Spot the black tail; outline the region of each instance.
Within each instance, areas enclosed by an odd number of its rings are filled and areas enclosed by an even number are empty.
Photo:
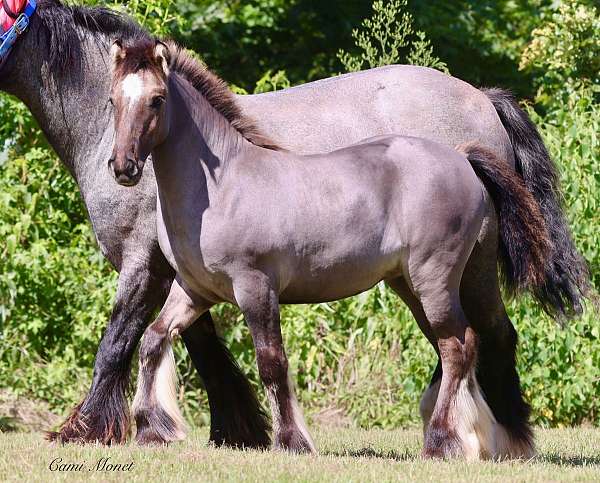
[[[507,287],[513,291],[530,290],[537,296],[538,288],[546,283],[546,265],[552,248],[540,209],[536,201],[526,187],[523,181],[506,162],[478,144],[469,143],[457,148],[460,152],[464,153],[476,174],[480,178],[493,200],[498,213],[500,259]]]
[[[555,312],[561,317],[581,313],[583,299],[590,291],[590,276],[587,264],[574,245],[560,202],[561,197],[557,170],[536,127],[510,92],[495,88],[482,90],[493,104],[510,139],[514,151],[517,172],[521,175],[526,187],[538,203],[551,243],[551,250],[545,270],[545,281],[536,291],[535,295],[547,312]]]

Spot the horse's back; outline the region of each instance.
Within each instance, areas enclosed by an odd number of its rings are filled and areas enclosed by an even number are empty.
[[[262,130],[291,151],[303,153],[325,152],[355,143],[368,136],[393,133],[430,139],[452,147],[468,141],[479,141],[509,163],[514,164],[512,147],[505,130],[492,104],[484,93],[465,82],[430,68],[404,65],[394,65],[334,77],[271,93],[238,97],[237,101],[244,111],[254,119]]]

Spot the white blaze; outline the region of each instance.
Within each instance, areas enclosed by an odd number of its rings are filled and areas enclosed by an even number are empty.
[[[122,86],[123,96],[129,100],[128,109],[130,109],[133,105],[141,96],[143,92],[143,80],[139,74],[129,74],[122,80]]]

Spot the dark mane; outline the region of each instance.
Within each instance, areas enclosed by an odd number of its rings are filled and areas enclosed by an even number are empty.
[[[215,109],[225,117],[234,128],[253,144],[270,149],[277,150],[281,149],[274,142],[260,132],[252,119],[244,115],[236,102],[235,97],[229,88],[226,82],[211,71],[200,61],[179,45],[172,41],[167,42],[171,56],[170,69],[182,76],[191,83],[194,87]]]
[[[139,24],[126,15],[104,7],[67,6],[57,0],[38,0],[38,7],[34,19],[42,24],[40,33],[45,34],[48,40],[47,46],[49,53],[50,66],[53,73],[62,73],[71,68],[78,67],[82,57],[80,50],[81,42],[79,30],[83,29],[93,36],[112,36],[124,39],[137,38],[151,38],[150,34],[143,29]]]
[[[48,45],[51,70],[56,73],[67,72],[78,64],[82,59],[80,34],[76,27],[97,36],[117,38],[130,45],[141,43],[153,42],[154,38],[134,20],[126,15],[104,7],[67,6],[56,0],[38,0],[37,16],[49,40]],[[229,121],[231,125],[253,144],[271,149],[278,149],[275,143],[262,134],[251,119],[242,113],[226,83],[174,42],[168,42],[171,58],[171,69],[185,78],[206,98],[209,103]]]

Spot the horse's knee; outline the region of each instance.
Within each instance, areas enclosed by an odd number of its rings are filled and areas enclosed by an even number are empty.
[[[157,330],[150,326],[145,332],[139,350],[139,358],[141,363],[146,364],[153,362],[157,362],[161,355],[162,349],[166,336],[166,334]]]
[[[432,332],[437,341],[443,366],[449,362],[453,362],[457,354],[466,360],[470,362],[475,352],[477,343],[477,336],[469,324],[462,308],[458,291],[446,285],[437,285],[428,288],[421,296],[421,302]],[[456,362],[460,362],[460,357]]]
[[[273,384],[278,384],[283,380],[287,380],[288,370],[288,362],[282,347],[270,346],[256,348],[256,353],[260,378],[267,387]]]

